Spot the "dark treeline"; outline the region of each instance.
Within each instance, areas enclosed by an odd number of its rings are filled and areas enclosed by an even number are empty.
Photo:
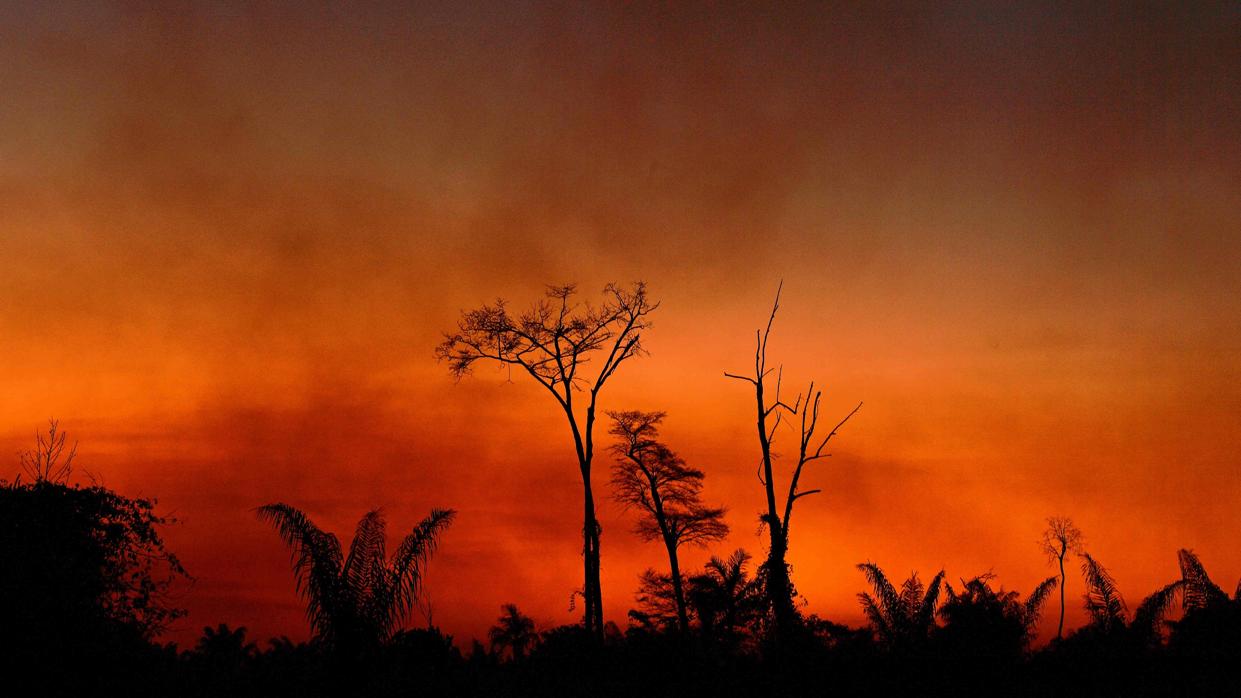
[[[1241,584],[1230,594],[1213,581],[1199,558],[1189,548],[1175,552],[1180,574],[1131,608],[1086,538],[1067,517],[1050,517],[1040,549],[1051,574],[1028,590],[1006,588],[992,572],[892,579],[878,563],[856,564],[864,627],[848,627],[807,612],[807,601],[796,590],[788,536],[795,504],[820,490],[804,486],[814,464],[831,455],[824,449],[861,404],[827,429],[820,425],[821,392],[813,384],[792,400],[781,397],[782,370],[768,363],[767,344],[780,300],[756,338],[753,374],[727,374],[753,387],[758,444],[763,556],[718,550],[702,568],[685,568],[679,555],[684,546],[710,547],[728,535],[725,508],[708,504],[706,470],[681,458],[659,435],[664,412],[605,411],[611,467],[610,495],[632,514],[635,535],[663,547],[658,563],[637,578],[634,605],[622,626],[602,617],[600,541],[592,474],[599,393],[624,361],[642,354],[641,336],[657,306],[640,283],[628,289],[609,286],[600,305],[576,304],[574,287],[556,287],[527,313],[512,317],[502,302],[463,314],[459,331],[447,336],[438,353],[460,377],[481,359],[517,367],[545,386],[567,417],[583,485],[583,583],[569,598],[582,623],[542,629],[514,603],[503,604],[487,637],[460,644],[434,627],[413,628],[427,563],[457,514],[435,508],[390,550],[383,511],[364,514],[347,546],[292,504],[274,503],[255,507],[255,526],[268,526],[287,546],[312,637],[307,642],[252,638],[244,627],[208,626],[192,647],[161,642],[161,633],[183,614],[177,602],[192,591],[190,574],[163,544],[159,529],[174,522],[157,514],[155,501],[129,498],[100,486],[72,484],[74,449],[55,422],[20,459],[20,473],[0,486],[0,653],[10,686],[29,686],[29,695],[235,696],[581,695],[585,696],[926,695],[1241,695]],[[1078,629],[1064,629],[1065,607],[1082,603],[1089,621]],[[791,448],[775,448],[784,432],[792,433]]]

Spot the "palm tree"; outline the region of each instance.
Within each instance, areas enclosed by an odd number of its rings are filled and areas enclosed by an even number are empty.
[[[715,640],[727,647],[735,647],[743,638],[743,629],[758,617],[764,600],[764,594],[759,580],[750,577],[746,569],[751,557],[744,549],[737,549],[725,560],[714,555],[706,564],[703,573],[689,579],[689,600],[693,607],[704,636]]]
[[[534,620],[521,613],[515,604],[509,603],[502,606],[502,613],[497,622],[489,631],[489,637],[492,651],[507,648],[511,650],[513,659],[518,662],[524,659],[527,649],[533,645],[537,638]]]
[[[1165,616],[1179,596],[1184,616],[1176,625],[1180,626],[1187,619],[1192,626],[1214,612],[1224,610],[1230,606],[1241,608],[1241,584],[1232,599],[1217,585],[1212,581],[1195,553],[1188,549],[1181,549],[1177,551],[1181,578],[1165,586],[1146,598],[1135,613],[1133,627],[1142,634],[1147,641],[1156,642],[1160,639]]]
[[[380,510],[369,511],[359,522],[347,556],[343,555],[340,543],[334,534],[322,531],[301,511],[286,504],[270,504],[256,509],[259,518],[274,525],[284,542],[293,549],[293,564],[298,589],[307,601],[307,617],[318,639],[336,650],[351,653],[376,645],[388,639],[399,626],[418,598],[425,566],[436,545],[438,535],[450,525],[455,515],[453,510],[435,509],[404,538],[389,561],[385,552],[385,522]]]
[[[1033,637],[1042,606],[1058,584],[1057,576],[1049,577],[1035,587],[1023,602],[1018,592],[992,588],[990,584],[995,576],[989,573],[977,576],[968,581],[962,580],[963,588],[959,594],[950,584],[944,583],[947,599],[938,612],[945,624],[936,637],[958,648],[958,654],[964,654],[967,647],[969,654],[1020,656]]]
[[[865,575],[875,594],[859,593],[858,598],[880,642],[889,647],[906,647],[919,644],[926,640],[935,624],[935,617],[944,575],[942,569],[925,588],[916,571],[903,583],[899,593],[880,568],[871,561],[856,565]]]

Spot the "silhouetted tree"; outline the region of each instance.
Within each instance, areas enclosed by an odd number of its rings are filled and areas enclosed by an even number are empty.
[[[583,486],[584,619],[587,631],[601,641],[603,631],[602,596],[600,581],[600,527],[597,520],[591,478],[594,449],[593,437],[599,393],[624,361],[642,353],[642,332],[650,327],[649,317],[659,306],[648,299],[645,283],[637,282],[627,289],[610,283],[603,291],[604,299],[598,306],[574,303],[575,285],[548,287],[545,299],[518,316],[510,314],[504,301],[462,313],[456,332],[447,334],[436,350],[437,358],[448,362],[451,373],[458,379],[470,372],[478,361],[493,361],[525,371],[552,395],[568,420]]]
[[[67,483],[73,451],[64,449],[65,437],[54,420],[46,438],[38,437],[36,450],[21,453],[21,466],[30,483],[0,481],[0,666],[10,663],[22,667],[29,680],[85,690],[105,673],[125,674],[133,669],[122,663],[151,650],[150,641],[184,613],[170,596],[173,585],[189,577],[176,557],[166,549],[159,529],[173,520],[155,514],[156,500],[130,498],[100,486],[83,487]]]
[[[758,618],[764,601],[762,589],[757,579],[751,578],[746,569],[751,557],[744,549],[737,549],[726,560],[713,555],[705,565],[703,573],[690,578],[688,598],[694,610],[704,637],[727,649],[735,649],[743,643],[746,631]]]
[[[261,519],[273,524],[283,540],[293,551],[293,564],[299,590],[307,601],[307,617],[319,640],[347,656],[372,648],[390,637],[417,601],[426,563],[436,546],[438,537],[452,522],[455,511],[436,508],[404,538],[389,561],[385,551],[385,521],[379,509],[369,512],[360,520],[346,558],[336,535],[319,530],[302,511],[286,504],[270,504],[255,510]]]
[[[1050,562],[1058,563],[1059,569],[1060,613],[1056,637],[1062,639],[1065,610],[1065,590],[1066,584],[1064,560],[1068,553],[1081,553],[1084,538],[1080,530],[1076,528],[1071,519],[1064,517],[1052,517],[1047,519],[1047,525],[1040,546]]]
[[[805,394],[800,394],[791,406],[780,398],[782,370],[769,367],[767,361],[767,345],[771,328],[779,306],[781,283],[765,330],[756,330],[756,349],[754,357],[754,374],[750,376],[725,372],[725,376],[750,383],[755,390],[756,424],[761,456],[759,479],[765,490],[766,510],[760,517],[769,534],[768,557],[763,566],[764,587],[774,620],[775,639],[779,645],[799,621],[794,601],[795,591],[790,578],[787,556],[790,522],[795,502],[802,497],[821,492],[820,489],[799,489],[800,479],[807,464],[831,455],[823,450],[838,431],[861,407],[860,403],[824,435],[819,428],[821,393],[812,380]],[[799,420],[799,439],[796,462],[792,470],[782,512],[778,507],[774,470],[773,440],[784,415]],[[777,377],[773,398],[766,395],[766,383],[773,370]]]
[[[1181,621],[1169,624],[1177,631],[1198,623],[1203,623],[1202,619],[1222,611],[1241,600],[1241,584],[1237,590],[1237,594],[1233,599],[1211,580],[1200,560],[1191,550],[1181,548],[1178,552],[1178,561],[1181,577],[1153,593],[1145,599],[1135,612],[1132,626],[1147,642],[1158,642],[1161,638],[1165,616],[1179,596],[1183,613]]]
[[[963,582],[961,591],[957,592],[949,582],[944,584],[947,598],[937,613],[946,622],[934,635],[951,654],[959,655],[1004,657],[1014,659],[1021,655],[1033,637],[1041,609],[1047,598],[1059,583],[1056,577],[1049,577],[1035,587],[1023,602],[1018,592],[992,588],[990,584],[995,575],[987,573]]]
[[[639,575],[639,586],[635,596],[638,608],[629,610],[630,621],[647,630],[670,630],[674,628],[680,629],[679,610],[671,575],[660,573],[649,567]]]
[[[880,643],[891,649],[906,649],[918,646],[926,640],[935,624],[935,618],[944,576],[944,571],[938,572],[929,584],[924,586],[916,571],[903,583],[899,592],[875,563],[867,562],[856,566],[865,575],[874,592],[874,596],[864,592],[858,594],[858,599]]]
[[[502,613],[497,622],[489,631],[489,638],[492,651],[508,649],[516,662],[524,659],[527,651],[538,639],[533,619],[521,613],[516,605],[509,603],[502,606]]]
[[[689,631],[689,619],[678,555],[679,547],[686,544],[704,546],[727,536],[729,527],[723,522],[724,508],[707,506],[702,503],[701,492],[705,475],[701,470],[688,466],[683,459],[658,440],[658,426],[666,415],[661,412],[608,412],[613,421],[610,433],[618,438],[612,449],[619,459],[613,469],[614,497],[627,507],[638,509],[639,517],[635,531],[644,541],[659,540],[664,544],[669,560],[671,585],[679,628],[682,633]]]

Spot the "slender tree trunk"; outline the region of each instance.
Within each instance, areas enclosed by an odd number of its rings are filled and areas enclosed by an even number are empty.
[[[766,408],[762,371],[765,360],[755,369],[758,379],[756,383],[757,429],[763,460],[763,472],[767,507],[768,511],[767,520],[770,544],[768,557],[765,566],[767,573],[766,585],[767,598],[772,610],[774,623],[774,638],[778,646],[782,644],[796,620],[791,595],[791,587],[786,564],[787,534],[777,509],[772,466],[771,447],[766,428]]]
[[[1062,639],[1062,635],[1064,622],[1065,608],[1065,583],[1064,556],[1063,552],[1059,557],[1060,579],[1060,614],[1057,635],[1057,639]]]
[[[603,622],[600,576],[599,526],[596,515],[592,487],[590,481],[588,465],[583,471],[584,497],[584,519],[583,526],[584,546],[583,550],[584,564],[584,582],[583,593],[585,604],[585,627],[588,633],[602,640]]]
[[[686,602],[683,587],[683,583],[679,565],[677,546],[675,541],[665,539],[670,565],[670,571],[678,617],[678,626],[683,635],[689,632],[689,622]]]

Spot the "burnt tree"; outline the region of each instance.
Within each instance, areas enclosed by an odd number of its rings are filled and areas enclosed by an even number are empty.
[[[596,516],[591,477],[594,448],[593,434],[600,392],[622,363],[643,353],[642,332],[650,327],[649,315],[659,306],[648,298],[645,283],[638,282],[626,288],[613,284],[606,285],[601,304],[577,303],[575,285],[548,287],[545,297],[520,315],[511,314],[504,300],[462,313],[456,332],[448,333],[435,352],[440,360],[447,361],[451,372],[457,379],[468,373],[478,361],[491,361],[524,371],[552,395],[568,421],[583,487],[584,620],[587,631],[601,640],[603,632],[602,597],[600,582],[600,528]]]
[[[811,380],[805,393],[798,395],[792,404],[782,401],[780,394],[782,371],[768,365],[767,346],[773,322],[779,307],[782,284],[779,288],[765,329],[756,331],[756,345],[753,376],[724,372],[726,377],[743,381],[752,385],[755,397],[757,434],[761,453],[758,478],[764,489],[766,510],[759,516],[769,536],[768,556],[761,569],[766,594],[772,615],[774,640],[778,646],[783,643],[800,620],[794,604],[794,591],[787,562],[790,520],[797,500],[822,491],[818,489],[800,489],[801,478],[808,464],[831,455],[823,451],[837,432],[862,406],[861,402],[824,435],[819,424],[822,393]],[[775,476],[776,454],[772,450],[777,428],[786,421],[798,424],[798,446],[782,507],[778,498]],[[773,394],[769,397],[766,384],[774,372],[776,379]]]

